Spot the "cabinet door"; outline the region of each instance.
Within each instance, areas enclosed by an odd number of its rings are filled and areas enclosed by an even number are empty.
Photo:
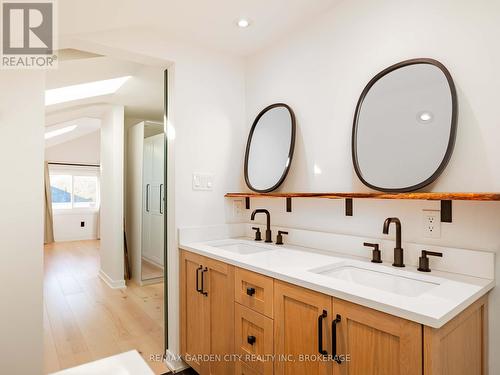
[[[337,354],[340,358],[344,355],[346,360],[340,364],[334,363],[334,374],[347,375],[422,375],[422,328],[420,324],[403,319],[368,308],[334,298],[333,304],[335,316],[338,322],[332,328],[332,337],[336,332]]]
[[[181,352],[185,361],[200,374],[208,374],[208,364],[203,361],[203,356],[209,354],[208,337],[209,339],[209,308],[208,299],[200,292],[201,288],[201,273],[203,269],[203,257],[186,251],[181,251],[180,256],[180,276],[181,308],[180,314],[181,322]]]
[[[165,144],[165,137],[163,133],[152,137],[152,149],[153,147],[152,156],[152,180],[156,182],[163,183],[164,176]]]
[[[207,293],[205,298],[209,303],[209,309],[208,338],[209,352],[214,360],[209,362],[209,373],[215,375],[234,375],[234,362],[230,361],[227,356],[234,354],[234,267],[227,264],[210,259],[204,257],[203,264],[208,270],[204,275],[204,292]]]
[[[436,329],[429,327],[424,327],[424,375],[484,375],[488,373],[488,369],[487,350],[488,346],[487,329],[487,313],[488,309],[487,302],[487,296],[483,296],[453,319],[440,328]]]
[[[149,222],[147,230],[149,231],[149,248],[143,252],[143,256],[152,262],[162,267],[164,264],[164,227],[165,223],[164,221],[162,196],[160,183],[152,183],[150,189],[150,198],[151,196]]]
[[[152,156],[153,148],[151,138],[145,138],[143,146],[143,172],[142,179],[143,196],[142,207],[142,226],[141,230],[142,236],[141,242],[142,246],[141,251],[141,256],[147,257],[151,252],[151,210],[153,201],[152,196],[152,183],[151,179],[152,173]]]
[[[327,360],[323,361],[319,350],[323,349],[329,354],[332,310],[332,298],[328,296],[275,280],[274,289],[274,312],[275,352],[276,358],[274,366],[275,374],[280,375],[284,374],[291,375],[331,375],[332,369],[332,362]],[[320,337],[322,340],[320,345]]]
[[[154,149],[152,138],[150,137],[144,139],[143,152],[143,181],[151,181],[153,176],[153,147]]]

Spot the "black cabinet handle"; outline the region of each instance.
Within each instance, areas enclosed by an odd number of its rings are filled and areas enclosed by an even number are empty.
[[[206,266],[201,272],[201,291],[200,291],[204,296],[208,296],[208,292],[204,291],[204,275],[207,271],[208,273],[208,269]]]
[[[248,336],[247,339],[248,344],[253,345],[256,341],[256,337],[254,336]]]
[[[150,184],[147,184],[146,187],[146,212],[150,212],[149,203],[149,196]]]
[[[335,361],[339,364],[342,362],[340,358],[338,358],[337,353],[337,324],[341,322],[341,315],[337,314],[335,319],[333,320],[332,325],[332,347],[333,357]]]
[[[196,274],[196,291],[200,293],[202,292],[202,289],[199,288],[199,271],[203,269],[203,266],[200,265],[198,269],[197,267]]]
[[[255,288],[251,287],[248,287],[246,291],[247,295],[252,296],[255,294]]]
[[[318,316],[318,352],[323,355],[328,355],[327,351],[323,349],[323,319],[327,317],[327,311],[323,310],[322,314]]]

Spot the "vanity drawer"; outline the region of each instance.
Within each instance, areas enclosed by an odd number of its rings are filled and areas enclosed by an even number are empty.
[[[262,375],[273,374],[273,361],[269,357],[274,353],[273,320],[248,308],[235,302],[235,349],[237,354],[243,356],[241,359],[249,368]],[[269,360],[265,361],[267,355]],[[251,359],[245,357],[252,357]]]
[[[260,373],[254,370],[250,367],[244,362],[240,361],[237,361],[235,364],[235,374],[238,375],[260,375]]]
[[[273,317],[273,285],[274,281],[272,278],[239,268],[235,268],[235,301],[271,318]]]

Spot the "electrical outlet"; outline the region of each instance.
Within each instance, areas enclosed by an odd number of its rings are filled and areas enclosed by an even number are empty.
[[[423,231],[424,237],[431,238],[441,238],[441,231],[440,210],[423,210]]]
[[[243,200],[241,199],[235,199],[233,202],[233,214],[234,218],[241,218],[243,215]]]

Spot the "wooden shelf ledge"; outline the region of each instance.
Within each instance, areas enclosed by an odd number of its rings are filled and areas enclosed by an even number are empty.
[[[470,193],[458,193],[432,192],[426,193],[422,192],[408,193],[350,193],[346,192],[342,193],[277,193],[276,192],[270,193],[239,192],[241,193],[227,193],[224,197],[233,198],[312,198],[335,199],[386,199],[417,200],[433,200],[437,201],[450,200],[473,201],[500,201],[500,192]]]

